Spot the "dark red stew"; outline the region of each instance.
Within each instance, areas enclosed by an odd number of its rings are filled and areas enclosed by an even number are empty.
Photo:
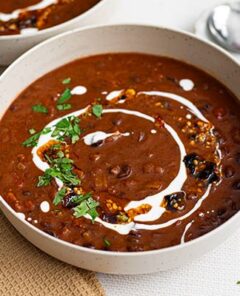
[[[181,244],[194,239],[216,228],[235,214],[240,208],[240,147],[240,123],[239,116],[240,108],[236,99],[224,86],[204,72],[182,62],[166,58],[132,53],[134,54],[109,54],[90,57],[75,61],[56,70],[39,79],[22,92],[9,108],[0,123],[0,193],[15,211],[36,227],[53,236],[71,243],[89,248],[113,251],[146,251]]]
[[[5,35],[24,34],[34,32],[30,30],[41,30],[58,25],[76,17],[80,15],[88,10],[101,1],[99,0],[9,0],[5,1],[0,1],[0,35]]]

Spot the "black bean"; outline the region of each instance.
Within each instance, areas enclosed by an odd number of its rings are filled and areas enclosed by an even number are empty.
[[[117,223],[117,216],[115,215],[104,213],[102,217],[102,220],[108,223],[115,224]]]
[[[186,200],[185,195],[187,195],[183,192],[177,192],[172,194],[171,194],[164,197],[165,203],[166,201],[166,209],[170,211],[174,211],[178,210],[181,211],[185,209]]]
[[[228,165],[230,166],[226,166],[223,170],[224,175],[226,178],[230,178],[234,176],[235,172],[235,170],[232,166]]]
[[[212,162],[206,162],[205,164],[205,168],[199,172],[196,176],[198,178],[202,180],[207,180],[209,184],[214,182],[219,181],[219,178],[215,171],[216,167],[216,164]]]
[[[236,190],[240,190],[240,180],[235,181],[232,185],[233,189]]]
[[[18,104],[17,106],[14,102],[9,108],[12,112],[15,112],[19,109]]]
[[[240,164],[240,152],[237,153],[235,158],[237,163]]]
[[[115,175],[113,176],[118,176],[121,171],[121,167],[118,165],[115,166],[110,168],[109,170],[110,174]]]
[[[67,194],[64,198],[62,202],[63,207],[68,208],[72,208],[76,206],[78,204],[74,202],[74,198],[78,197],[77,196],[75,192],[70,192],[72,193]]]
[[[99,147],[103,144],[103,140],[100,140],[91,144],[91,147]]]
[[[122,123],[122,119],[118,118],[116,118],[112,120],[112,124],[115,126],[120,126]]]
[[[183,158],[185,159],[183,160],[186,166],[190,171],[191,174],[194,174],[195,172],[196,165],[195,164],[195,160],[199,160],[199,158],[196,153],[192,153],[187,155]]]
[[[29,191],[22,191],[22,194],[25,196],[31,196],[33,194]]]
[[[126,178],[130,176],[132,171],[131,167],[128,165],[125,165],[121,166],[121,168],[120,173],[116,176],[119,178]]]

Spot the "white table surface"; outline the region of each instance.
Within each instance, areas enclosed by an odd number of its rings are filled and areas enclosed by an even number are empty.
[[[240,295],[240,286],[236,284],[240,277],[240,230],[236,234],[223,244],[213,251],[188,265],[175,270],[148,275],[136,276],[114,276],[101,274],[97,274],[98,278],[105,289],[107,296],[208,296],[235,296]],[[223,1],[219,0],[107,0],[110,1],[118,1],[116,10],[112,12],[112,16],[107,23],[125,23],[136,22],[153,24],[167,26],[182,29],[193,32],[195,22],[202,12],[210,6]]]

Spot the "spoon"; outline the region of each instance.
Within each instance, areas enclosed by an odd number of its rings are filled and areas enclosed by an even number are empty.
[[[215,7],[209,16],[207,22],[207,26],[210,34],[217,43],[226,49],[231,51],[240,53],[240,2],[236,2],[232,3],[224,4]]]

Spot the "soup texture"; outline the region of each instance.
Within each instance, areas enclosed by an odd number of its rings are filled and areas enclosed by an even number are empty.
[[[101,1],[99,0],[9,0],[5,1],[0,1],[0,35],[31,34],[44,29],[58,25],[78,16],[85,12]]]
[[[18,214],[20,218],[25,219],[36,227],[53,236],[80,246],[101,250],[131,252],[152,250],[182,244],[201,236],[219,226],[235,214],[240,208],[239,194],[240,190],[240,123],[239,116],[240,108],[236,98],[221,84],[206,73],[182,62],[167,58],[134,53],[122,53],[93,56],[77,60],[46,75],[32,84],[18,96],[9,108],[0,123],[0,194]]]

